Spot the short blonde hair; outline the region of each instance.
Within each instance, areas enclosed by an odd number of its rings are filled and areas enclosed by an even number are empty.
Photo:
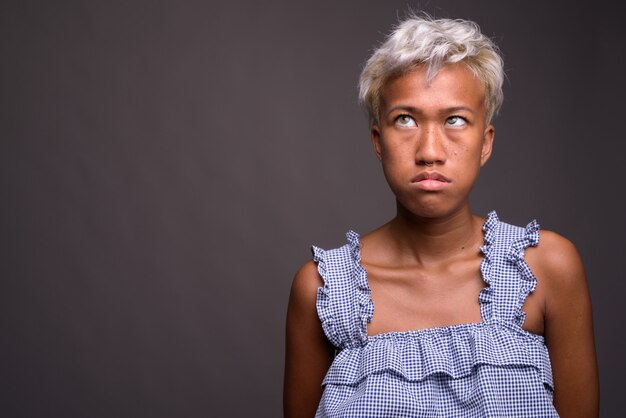
[[[379,118],[381,92],[385,83],[389,80],[424,65],[428,67],[427,80],[432,80],[443,65],[463,62],[483,84],[485,89],[486,123],[490,123],[493,117],[498,111],[503,101],[502,87],[504,78],[503,61],[495,44],[487,37],[483,35],[475,22],[457,19],[433,19],[426,15],[411,15],[409,18],[399,23],[381,46],[376,49],[365,65],[359,80],[359,100],[366,108],[369,114],[371,124],[378,124]]]

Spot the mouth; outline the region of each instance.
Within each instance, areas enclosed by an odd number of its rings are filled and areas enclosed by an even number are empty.
[[[436,172],[422,172],[412,179],[411,183],[416,185],[420,189],[427,191],[438,191],[443,189],[451,183],[450,179],[440,173]]]

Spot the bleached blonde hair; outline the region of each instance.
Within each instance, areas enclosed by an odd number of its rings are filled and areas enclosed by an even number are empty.
[[[481,33],[478,25],[472,21],[457,19],[433,19],[424,14],[418,15],[412,14],[409,18],[399,23],[381,46],[376,49],[365,65],[359,80],[359,100],[366,108],[369,114],[371,124],[379,124],[381,91],[387,81],[422,66],[427,66],[427,80],[431,82],[442,66],[459,62],[464,63],[484,85],[485,93],[486,123],[490,123],[493,117],[498,111],[503,101],[502,87],[504,78],[503,61],[495,44],[486,36]]]

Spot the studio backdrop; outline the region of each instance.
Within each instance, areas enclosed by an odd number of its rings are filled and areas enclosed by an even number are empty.
[[[497,119],[494,155],[482,172],[471,201],[474,212],[483,215],[495,208],[503,221],[520,225],[536,218],[544,229],[557,231],[577,244],[585,263],[593,302],[601,381],[601,416],[619,416],[622,409],[625,286],[624,117],[626,25],[608,2],[446,1],[70,1],[8,1],[0,4],[0,294],[0,415],[8,417],[278,417],[281,413],[285,315],[291,280],[298,267],[310,258],[310,244],[330,248],[342,245],[349,228],[363,234],[394,216],[394,203],[371,147],[366,115],[358,106],[356,86],[360,70],[373,48],[408,9],[427,11],[434,16],[473,19],[503,50],[506,73],[504,105]]]

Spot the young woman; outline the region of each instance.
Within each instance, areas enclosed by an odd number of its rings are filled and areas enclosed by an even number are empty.
[[[285,417],[593,417],[598,415],[598,387],[590,301],[583,267],[574,245],[554,232],[540,231],[535,220],[523,228],[503,223],[493,211],[484,219],[471,213],[468,198],[479,172],[491,155],[495,130],[491,121],[502,102],[503,63],[494,44],[470,21],[412,17],[400,24],[367,62],[360,79],[360,97],[370,113],[372,144],[397,203],[397,215],[388,223],[362,237],[350,230],[344,247],[327,251],[313,246],[313,259],[302,267],[294,277],[288,309],[284,405]]]

